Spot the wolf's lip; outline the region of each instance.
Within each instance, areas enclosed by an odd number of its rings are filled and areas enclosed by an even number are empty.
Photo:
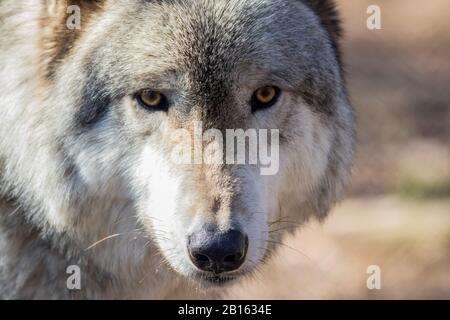
[[[214,277],[209,277],[205,278],[206,280],[206,281],[214,283],[224,283],[229,282],[235,279],[235,277],[226,277],[216,276]]]
[[[211,284],[218,285],[223,285],[231,282],[237,278],[236,276],[232,276],[228,275],[229,276],[223,275],[204,275],[198,276],[198,279],[206,282]]]

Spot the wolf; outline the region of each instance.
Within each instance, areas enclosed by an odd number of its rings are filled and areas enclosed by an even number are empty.
[[[354,144],[354,113],[346,90],[339,46],[341,28],[335,2],[330,0],[49,0],[1,0],[0,5],[0,297],[4,299],[154,299],[221,298],[229,284],[249,276],[272,255],[282,236],[312,218],[323,220],[336,201],[342,198],[350,176]],[[279,165],[276,174],[261,175],[260,164],[203,163],[181,164],[171,160],[176,145],[192,146],[172,139],[177,129],[191,133],[196,122],[202,122],[203,130],[212,129],[223,133],[229,129],[279,130]],[[79,14],[79,27],[69,28],[74,12]],[[204,140],[203,145],[215,145],[214,140]]]

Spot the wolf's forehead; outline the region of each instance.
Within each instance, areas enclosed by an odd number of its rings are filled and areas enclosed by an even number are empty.
[[[161,6],[157,30],[153,32],[160,40],[161,52],[169,62],[173,64],[177,70],[185,75],[193,89],[194,89],[203,95],[213,91],[216,97],[221,94],[227,83],[231,83],[234,78],[243,65],[259,63],[263,64],[262,59],[277,59],[271,56],[270,51],[278,53],[280,49],[270,48],[280,39],[275,39],[278,35],[271,29],[274,21],[286,8],[276,6],[277,1],[221,1],[197,0],[195,1],[180,1]],[[282,61],[271,61],[275,63],[282,63]]]
[[[238,4],[234,1],[187,1],[176,10],[170,10],[163,29],[169,29],[165,35],[166,46],[183,65],[197,71],[214,72],[227,71],[240,61],[244,60],[252,53],[258,50],[258,42],[264,38],[264,24],[263,19],[270,19],[270,14],[263,2],[256,8],[248,5],[254,1],[243,1]],[[190,7],[185,3],[191,3]]]
[[[251,27],[239,24],[231,21],[223,22],[216,17],[210,17],[209,19],[193,20],[182,29],[182,35],[176,39],[177,64],[188,77],[190,83],[198,88],[192,88],[201,93],[215,92],[215,94],[219,93],[219,88],[224,88],[224,84],[229,83],[232,77],[237,64],[243,63],[247,58],[251,52],[256,50],[255,45],[252,40],[245,39],[245,35]]]

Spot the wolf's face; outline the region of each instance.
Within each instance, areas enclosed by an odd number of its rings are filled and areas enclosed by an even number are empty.
[[[55,133],[65,160],[65,177],[69,175],[74,204],[92,211],[88,222],[84,216],[76,216],[75,234],[89,234],[91,240],[99,237],[98,230],[127,231],[125,226],[136,226],[154,243],[163,259],[174,269],[189,278],[220,282],[250,271],[261,262],[283,231],[313,215],[323,217],[339,195],[348,175],[352,151],[353,118],[341,77],[339,62],[332,41],[334,35],[325,29],[318,15],[306,2],[293,0],[199,1],[175,1],[99,1],[99,5],[81,7],[82,21],[81,31],[65,31],[64,41],[73,41],[66,47],[52,46],[49,60],[45,60],[50,86],[48,101],[53,105],[50,118],[61,123]],[[247,159],[258,154],[255,163],[229,163],[226,156],[239,157],[237,149],[228,150],[227,131],[242,129],[257,140],[257,148],[244,152]],[[92,218],[106,200],[126,203],[120,213],[104,213]],[[269,162],[262,160],[260,150],[268,150]],[[128,261],[128,266],[141,261],[134,255],[135,261]],[[205,152],[216,161],[208,162]]]

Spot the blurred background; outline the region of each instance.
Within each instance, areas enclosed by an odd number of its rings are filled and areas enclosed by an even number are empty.
[[[401,299],[425,298],[450,299],[450,2],[446,0],[338,0],[345,31],[343,50],[350,94],[358,116],[358,147],[352,183],[347,199],[339,204],[324,223],[312,222],[305,226],[294,236],[284,239],[281,251],[251,279],[231,290],[229,298],[246,299]],[[369,30],[366,25],[368,5],[378,5],[381,10],[381,30]],[[369,276],[366,269],[372,265],[379,266],[381,271],[381,290],[369,290],[366,283]]]

